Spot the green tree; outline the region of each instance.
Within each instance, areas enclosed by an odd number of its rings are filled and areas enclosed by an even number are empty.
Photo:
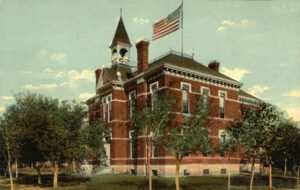
[[[212,147],[210,145],[208,137],[209,133],[206,125],[207,123],[207,111],[206,107],[202,98],[201,97],[198,101],[195,109],[195,113],[185,117],[183,125],[170,128],[168,136],[166,139],[166,148],[171,154],[175,156],[176,162],[176,169],[175,173],[176,177],[175,180],[176,186],[176,190],[180,190],[179,181],[179,176],[180,164],[184,156],[188,154],[194,153],[198,150],[206,153],[210,151]]]
[[[90,123],[86,129],[85,127],[85,138],[87,150],[86,153],[89,154],[93,155],[97,155],[100,162],[102,161],[102,157],[103,159],[106,155],[104,144],[105,144],[105,140],[104,140],[107,135],[107,134],[109,131],[105,125],[105,122],[102,120],[98,120]]]
[[[242,113],[243,119],[238,121],[234,122],[233,126],[228,129],[227,132],[229,134],[230,138],[235,139],[237,143],[243,146],[247,155],[252,159],[251,174],[250,186],[250,190],[253,188],[254,170],[255,158],[263,158],[260,156],[264,156],[266,162],[267,161],[270,168],[270,188],[272,185],[272,169],[271,171],[272,163],[272,158],[270,153],[273,148],[270,144],[274,139],[274,130],[278,127],[281,118],[279,113],[274,106],[268,104],[264,104],[258,109],[242,109]]]
[[[164,135],[165,133],[165,128],[169,121],[169,110],[171,106],[174,101],[172,100],[167,100],[164,96],[160,95],[162,96],[158,96],[151,106],[145,105],[141,105],[141,111],[133,116],[133,124],[136,130],[137,131],[144,136],[145,151],[146,157],[146,162],[148,175],[149,185],[149,189],[152,190],[152,185],[151,162],[152,146],[154,138],[158,143]]]
[[[14,188],[13,181],[12,170],[11,166],[13,158],[19,158],[21,150],[22,142],[23,131],[22,130],[19,126],[19,114],[18,109],[17,107],[13,105],[8,107],[4,114],[4,119],[0,117],[0,125],[1,151],[4,156],[5,161],[6,160],[8,171],[9,171],[10,185],[11,190],[15,189]]]
[[[274,153],[277,159],[276,161],[278,160],[282,162],[283,160],[284,164],[284,170],[283,174],[285,177],[288,169],[287,165],[289,160],[292,160],[293,154],[293,146],[295,145],[299,129],[297,127],[297,123],[290,119],[284,119],[280,124],[280,125],[277,132],[277,137],[278,135],[276,142],[277,146],[275,151]]]

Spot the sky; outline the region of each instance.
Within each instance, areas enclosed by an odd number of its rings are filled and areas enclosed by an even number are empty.
[[[122,8],[122,17],[132,45],[130,59],[136,62],[136,54],[135,41],[141,38],[152,39],[152,24],[169,14],[181,5],[179,0],[74,0],[0,0],[0,114],[5,111],[6,107],[14,102],[13,95],[21,92],[32,91],[56,98],[69,100],[76,99],[83,102],[95,94],[95,79],[94,72],[97,68],[110,67],[111,52],[108,46],[113,38],[120,15],[120,8]],[[279,107],[296,120],[300,122],[300,1],[296,0],[200,0],[184,0],[183,9],[183,48],[185,53],[194,55],[194,59],[205,65],[214,60],[220,61],[221,72],[243,83],[242,89],[263,100]],[[171,50],[181,51],[181,32],[177,31],[156,41],[150,41],[149,52],[149,61]]]

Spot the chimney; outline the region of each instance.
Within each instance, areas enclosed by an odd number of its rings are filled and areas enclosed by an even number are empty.
[[[136,43],[137,53],[137,67],[138,73],[140,73],[146,71],[148,67],[148,54],[149,40],[145,39],[138,40]]]
[[[95,71],[96,79],[96,85],[97,85],[100,75],[102,71],[102,69],[98,69]]]
[[[215,60],[211,62],[208,64],[208,66],[209,68],[217,72],[219,72],[219,67],[220,63]]]

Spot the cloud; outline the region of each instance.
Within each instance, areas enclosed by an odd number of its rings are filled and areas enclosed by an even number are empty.
[[[15,98],[11,96],[0,96],[0,99],[5,100],[13,100]]]
[[[60,61],[66,58],[66,54],[64,53],[53,53],[50,58],[53,60]]]
[[[251,72],[249,70],[236,68],[232,70],[229,69],[225,67],[221,67],[221,72],[226,75],[238,81],[240,81],[243,77],[245,75]]]
[[[221,26],[217,28],[217,31],[222,31],[227,29],[223,26]]]
[[[149,22],[149,19],[140,18],[136,17],[134,17],[132,21],[135,23],[137,23],[144,24]]]
[[[0,116],[3,114],[6,108],[4,107],[0,107]],[[0,0],[0,4],[1,2],[1,0]]]
[[[36,86],[34,86],[30,84],[27,84],[25,85],[21,88],[30,89],[36,90],[39,89],[53,89],[57,87],[57,85],[55,84],[43,84]]]
[[[43,71],[46,72],[53,72],[51,69],[47,68]]]
[[[58,85],[61,87],[65,87],[69,84],[67,82],[63,82]]]
[[[40,53],[42,56],[46,56],[48,53],[48,51],[44,49],[42,49],[41,51],[40,49]]]
[[[94,77],[94,72],[89,70],[85,70],[87,69],[81,71],[81,72],[76,70],[72,70],[68,72],[68,74],[69,78],[73,80],[77,80],[82,79],[94,82],[95,78]]]
[[[253,95],[258,97],[267,90],[269,89],[269,86],[262,86],[258,85],[254,85],[248,90],[250,90],[249,93]]]
[[[297,90],[293,90],[287,93],[282,94],[282,96],[287,96],[291,97],[300,98],[300,88]]]
[[[53,52],[50,51],[45,49],[42,49],[39,51],[40,55],[41,55],[51,59],[52,60],[57,61],[61,61],[59,62],[65,61],[65,60],[67,56],[65,53],[61,53]]]
[[[245,26],[249,24],[249,20],[247,19],[242,19],[241,21],[241,25]]]
[[[222,24],[227,25],[233,25],[235,23],[230,20],[224,20],[223,19]]]
[[[63,76],[66,74],[63,72],[58,72],[54,77],[54,79],[63,78]]]
[[[293,118],[294,120],[299,121],[300,121],[300,106],[298,105],[292,105],[292,106],[280,103],[277,103],[276,105],[287,112],[288,116]]]
[[[87,93],[83,93],[79,95],[79,99],[84,100],[86,100],[94,96],[96,94],[91,93],[93,94]]]

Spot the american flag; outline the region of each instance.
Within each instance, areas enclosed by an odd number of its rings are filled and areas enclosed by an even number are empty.
[[[182,14],[183,8],[182,3],[178,8],[166,17],[165,17],[161,19],[153,25],[153,33],[152,40],[156,40],[169,34],[179,29],[180,28],[182,28]]]

